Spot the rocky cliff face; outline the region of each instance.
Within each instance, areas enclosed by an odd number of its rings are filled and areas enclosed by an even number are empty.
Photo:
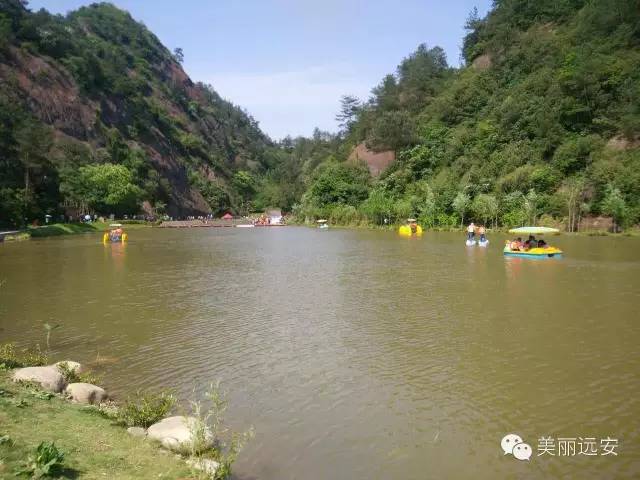
[[[64,156],[71,148],[91,152],[76,161],[77,167],[92,162],[127,163],[134,151],[143,165],[140,184],[155,182],[144,201],[167,203],[167,212],[175,216],[205,214],[212,211],[212,198],[227,198],[232,202],[237,193],[230,179],[237,170],[259,173],[263,168],[263,155],[271,142],[246,113],[223,99],[209,86],[192,82],[174,56],[142,25],[136,22],[126,13],[109,4],[98,4],[83,8],[64,17],[28,12],[17,0],[0,0],[0,22],[8,33],[6,41],[0,44],[0,93],[11,102],[15,102],[29,115],[51,127],[55,141],[52,151]]]

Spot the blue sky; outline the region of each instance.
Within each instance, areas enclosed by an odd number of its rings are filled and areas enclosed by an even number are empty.
[[[259,122],[264,131],[275,139],[290,135],[309,135],[315,127],[332,131],[337,129],[334,117],[339,108],[339,97],[344,94],[352,94],[364,99],[385,74],[394,72],[396,65],[421,43],[444,47],[450,64],[458,65],[464,21],[475,5],[483,16],[491,5],[489,0],[218,0],[111,0],[114,4],[128,11],[157,35],[170,50],[181,46],[185,57],[184,68],[193,80],[211,83],[222,96],[247,109]],[[30,9],[44,8],[55,13],[62,13],[93,2],[80,0],[31,0]]]

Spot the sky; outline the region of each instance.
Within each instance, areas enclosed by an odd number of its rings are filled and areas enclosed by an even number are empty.
[[[458,65],[466,17],[475,5],[482,16],[488,11],[492,0],[180,0],[110,0],[114,4],[130,12],[135,19],[145,24],[170,49],[183,48],[185,70],[193,80],[210,83],[221,96],[244,108],[259,122],[262,129],[274,139],[300,135],[309,136],[315,127],[330,131],[337,131],[335,116],[339,109],[340,97],[347,94],[366,100],[375,86],[421,43],[444,48],[450,65]],[[83,0],[31,0],[28,5],[34,10],[42,8],[61,14],[94,2]]]

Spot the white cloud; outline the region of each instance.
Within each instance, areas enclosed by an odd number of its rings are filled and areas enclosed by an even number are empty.
[[[300,70],[263,73],[213,73],[191,69],[192,78],[210,83],[221,96],[246,109],[260,124],[263,130],[273,138],[278,139],[288,135],[310,135],[316,126],[324,130],[334,131],[338,128],[334,118],[339,108],[340,96],[347,94],[355,95],[366,101],[369,95],[370,83],[357,78],[357,72],[348,65],[325,65],[308,67]]]

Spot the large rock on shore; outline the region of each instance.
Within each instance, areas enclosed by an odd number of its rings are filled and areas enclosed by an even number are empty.
[[[43,388],[58,394],[65,388],[66,384],[64,377],[55,366],[45,366],[43,367],[29,367],[16,369],[13,373],[13,381],[24,381],[37,383]]]
[[[190,458],[186,463],[190,466],[205,473],[209,478],[215,478],[215,475],[220,465],[219,463],[211,459],[201,458]]]
[[[106,391],[100,387],[86,383],[71,383],[65,388],[65,393],[73,402],[78,403],[98,405],[108,398]]]
[[[198,424],[199,420],[194,417],[176,416],[163,419],[147,429],[147,437],[159,441],[164,447],[174,451],[184,451],[193,447],[194,439],[198,444],[194,446],[198,450],[203,450],[212,446],[214,441],[213,436],[209,429],[205,427],[204,439],[195,438],[194,432],[200,429]]]
[[[81,369],[82,368],[80,363],[73,361],[59,361],[52,365],[58,368],[66,368],[69,372],[79,373]]]

